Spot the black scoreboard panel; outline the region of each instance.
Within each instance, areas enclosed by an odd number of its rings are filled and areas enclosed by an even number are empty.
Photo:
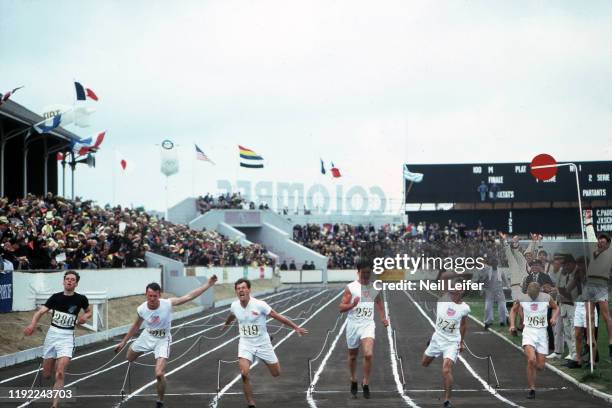
[[[477,163],[473,164],[446,164],[406,165],[410,173],[423,173],[423,179],[419,184],[404,180],[405,203],[409,204],[420,203],[461,203],[484,202],[528,202],[577,201],[577,195],[575,175],[570,166],[559,167],[556,175],[553,179],[543,182],[537,180],[531,175],[529,163]],[[594,161],[592,162],[575,162],[578,167],[578,172],[582,199],[586,201],[599,200],[612,200],[612,161]]]

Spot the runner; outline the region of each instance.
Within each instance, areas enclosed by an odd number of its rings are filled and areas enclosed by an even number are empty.
[[[274,350],[268,333],[266,320],[268,316],[292,328],[301,336],[309,332],[305,329],[300,327],[290,320],[274,311],[266,302],[250,296],[251,282],[247,279],[238,279],[235,283],[235,291],[238,298],[231,305],[230,314],[221,330],[226,330],[234,320],[238,320],[240,337],[238,350],[239,364],[244,394],[249,408],[255,407],[252,388],[249,376],[251,366],[256,357],[265,363],[273,377],[278,377],[280,373],[280,364]]]
[[[548,308],[552,308],[553,312],[550,323],[553,327],[555,325],[559,315],[559,309],[557,305],[548,294],[540,291],[540,285],[536,282],[531,282],[527,288],[527,293],[516,299],[510,314],[510,326],[509,330],[512,335],[517,335],[517,330],[515,326],[515,318],[521,307],[524,315],[524,328],[522,332],[522,344],[527,361],[527,379],[529,390],[527,397],[529,399],[535,399],[535,390],[536,370],[540,371],[543,370],[549,350],[547,327],[549,322],[547,318]]]
[[[171,339],[172,307],[189,302],[198,297],[216,283],[217,277],[213,274],[206,284],[181,297],[177,297],[166,299],[161,299],[161,288],[159,284],[154,282],[146,285],[146,301],[137,308],[138,317],[123,339],[114,349],[116,353],[123,349],[128,342],[136,333],[144,321],[144,329],[140,335],[129,348],[126,355],[127,360],[131,363],[144,353],[153,351],[156,362],[155,369],[155,377],[157,381],[157,389],[158,399],[156,403],[157,408],[163,407],[166,383],[165,378],[165,367],[170,354]]]
[[[510,242],[507,241],[508,235],[501,232],[499,232],[500,240],[503,246],[506,257],[508,262],[510,275],[510,282],[512,294],[512,300],[516,300],[522,293],[521,284],[530,271],[529,267],[529,263],[532,259],[532,254],[536,247],[537,241],[540,237],[536,234],[531,234],[532,239],[525,251],[524,252],[520,245],[518,236],[514,236]]]
[[[373,354],[375,334],[374,307],[376,309],[384,326],[387,327],[389,323],[386,319],[380,291],[376,290],[370,282],[370,276],[372,271],[371,263],[361,259],[357,264],[358,274],[358,279],[347,285],[344,292],[340,306],[340,313],[348,312],[346,331],[346,337],[348,349],[348,357],[351,379],[351,394],[356,398],[358,390],[358,385],[356,377],[357,358],[361,347],[364,359],[362,388],[364,398],[370,398],[369,377],[373,361]]]
[[[465,335],[467,328],[467,317],[470,312],[470,308],[468,304],[462,301],[463,291],[453,290],[441,297],[437,303],[436,322],[435,330],[422,357],[422,366],[428,367],[435,358],[441,356],[443,357],[442,368],[442,372],[445,392],[443,408],[452,408],[451,397],[453,382],[453,367],[459,352],[463,351]]]
[[[35,313],[29,326],[24,329],[24,335],[29,336],[33,333],[40,318],[50,310],[52,310],[51,326],[48,331],[43,346],[43,353],[42,376],[47,379],[55,372],[54,390],[60,390],[64,387],[66,369],[73,355],[74,347],[74,331],[76,324],[84,324],[91,316],[92,312],[87,297],[75,292],[80,279],[79,274],[75,271],[70,270],[64,273],[63,283],[64,291],[53,294],[39,310]],[[60,399],[54,398],[52,407],[58,408]],[[81,309],[85,312],[79,317],[79,313]]]

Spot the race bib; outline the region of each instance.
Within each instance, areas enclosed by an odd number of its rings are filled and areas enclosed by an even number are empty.
[[[436,324],[437,328],[442,332],[451,334],[454,333],[456,328],[457,328],[457,322],[453,320],[449,320],[442,318],[439,317]]]
[[[373,307],[371,306],[359,306],[354,309],[354,312],[353,317],[357,319],[371,319],[373,315]]]
[[[53,314],[52,321],[52,325],[62,328],[69,329],[73,329],[75,325],[76,315],[63,312],[55,310]]]
[[[527,316],[526,320],[525,322],[526,326],[533,328],[542,328],[547,326],[547,318],[544,314],[543,316]]]
[[[259,329],[259,326],[255,324],[251,324],[253,325],[240,325],[239,329],[240,333],[241,336],[244,337],[251,338],[260,336],[261,333]]]
[[[166,329],[158,329],[154,330],[148,330],[148,331],[151,336],[158,337],[165,337],[166,335]]]

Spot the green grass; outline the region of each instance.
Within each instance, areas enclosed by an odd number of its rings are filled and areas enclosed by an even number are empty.
[[[565,361],[561,359],[556,359],[548,362],[583,383],[590,385],[599,390],[608,393],[612,393],[612,359],[608,358],[608,342],[607,331],[605,323],[600,319],[599,325],[598,342],[600,361],[595,367],[593,374],[591,374],[587,363],[583,369],[569,369],[560,365]],[[521,347],[521,339],[520,335],[515,337],[510,335],[508,331],[508,326],[500,327],[498,321],[497,309],[495,308],[494,314],[495,318],[494,323],[489,329],[500,333],[517,345]],[[471,314],[481,321],[484,321],[484,300],[480,299],[466,299],[471,308]],[[562,356],[567,355],[567,348]]]

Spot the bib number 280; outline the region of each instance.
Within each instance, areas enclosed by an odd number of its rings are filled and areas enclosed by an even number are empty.
[[[57,311],[55,311],[53,315],[52,320],[53,324],[57,326],[67,328],[71,328],[75,326],[76,316],[71,314]]]

